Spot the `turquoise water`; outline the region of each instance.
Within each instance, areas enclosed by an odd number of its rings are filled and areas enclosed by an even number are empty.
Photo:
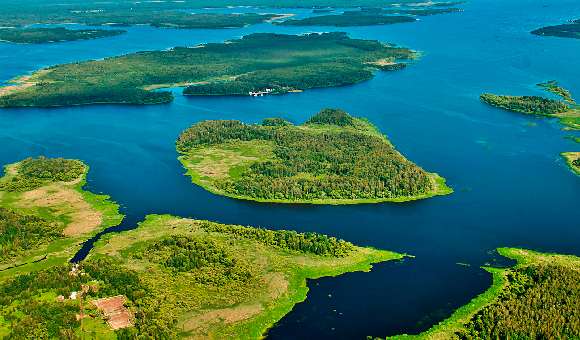
[[[311,27],[307,28],[284,27],[262,24],[240,29],[214,30],[185,30],[130,27],[127,34],[95,40],[35,45],[16,45],[0,42],[0,82],[58,63],[96,59],[143,50],[162,50],[176,46],[191,46],[207,42],[219,42],[256,32],[298,33],[334,30],[349,32],[352,38],[378,39],[425,52],[421,59],[400,72],[377,72],[375,79],[354,85],[266,97],[184,97],[174,88],[175,101],[156,106],[96,105],[77,107],[0,109],[0,165],[39,155],[81,159],[90,166],[87,188],[107,194],[120,203],[127,218],[118,229],[134,228],[147,214],[158,213],[278,229],[313,231],[346,239],[354,243],[416,255],[413,259],[376,265],[370,273],[356,273],[309,281],[310,295],[268,333],[270,339],[337,338],[349,339],[417,332],[416,323],[424,316],[439,310],[451,311],[487,289],[492,278],[478,267],[497,258],[492,251],[497,247],[510,246],[580,255],[577,212],[580,199],[580,178],[570,171],[559,154],[566,151],[580,151],[580,145],[564,138],[571,134],[553,120],[499,110],[479,102],[480,93],[546,95],[533,84],[554,79],[580,100],[580,40],[530,35],[530,30],[580,17],[580,8],[575,1],[503,0],[473,0],[462,6],[463,12],[421,18],[417,22],[387,26],[346,28]],[[440,173],[456,191],[452,194],[414,202],[348,206],[318,206],[269,204],[241,201],[212,194],[192,184],[178,161],[173,142],[182,131],[194,123],[209,119],[237,119],[250,123],[261,122],[263,118],[281,116],[297,124],[326,107],[341,108],[352,115],[368,117],[406,157],[431,172]],[[308,16],[309,9],[277,11]],[[458,266],[457,262],[469,263],[472,267]]]

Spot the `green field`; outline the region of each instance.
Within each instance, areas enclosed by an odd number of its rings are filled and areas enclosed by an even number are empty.
[[[201,45],[193,48],[177,47],[167,51],[140,52],[94,61],[56,65],[27,76],[13,79],[11,83],[22,83],[21,85],[0,87],[0,106],[53,106],[107,103],[154,104],[170,101],[174,98],[169,91],[154,92],[150,90],[165,87],[195,85],[187,88],[183,94],[246,94],[254,90],[265,91],[270,88],[270,93],[284,93],[289,91],[356,83],[373,77],[372,71],[401,69],[408,64],[394,63],[396,59],[411,59],[415,55],[411,50],[370,40],[351,39],[343,33],[333,33],[301,35],[253,34],[237,40]]]
[[[448,194],[453,191],[444,184],[444,179],[435,174],[428,173],[403,157],[373,125],[363,118],[354,118],[341,110],[325,109],[300,126],[294,126],[280,118],[264,120],[264,125],[250,125],[234,121],[207,121],[196,124],[182,133],[176,143],[177,150],[184,155],[179,158],[193,182],[214,193],[231,197],[266,202],[328,204],[345,204],[374,203],[386,201],[400,202]]]

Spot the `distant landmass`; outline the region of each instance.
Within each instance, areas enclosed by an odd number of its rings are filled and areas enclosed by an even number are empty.
[[[86,29],[76,30],[68,29],[61,27],[55,28],[34,28],[20,29],[0,28],[0,41],[25,44],[30,44],[54,42],[72,41],[79,40],[86,40],[119,35],[127,32],[123,30]]]
[[[580,20],[573,20],[571,24],[564,24],[552,26],[548,26],[540,28],[531,32],[532,34],[544,36],[566,37],[580,39]]]

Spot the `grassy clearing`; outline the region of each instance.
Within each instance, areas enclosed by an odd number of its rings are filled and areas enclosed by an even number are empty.
[[[346,257],[341,258],[327,257],[298,252],[288,252],[267,246],[258,242],[228,234],[205,232],[199,225],[199,221],[164,215],[150,215],[136,229],[118,234],[106,234],[96,245],[90,256],[94,258],[110,256],[122,261],[124,266],[139,271],[141,276],[156,291],[153,298],[158,301],[162,310],[176,317],[178,321],[177,327],[183,337],[200,338],[213,338],[260,339],[265,330],[289,312],[295,304],[305,299],[307,291],[306,278],[317,278],[325,276],[333,276],[352,271],[369,271],[372,263],[402,258],[402,255],[386,251],[357,247]],[[207,236],[217,243],[230,249],[243,258],[251,262],[258,272],[260,279],[258,283],[242,287],[228,286],[215,286],[188,281],[189,273],[176,273],[158,264],[134,257],[148,245],[175,234],[198,236]]]
[[[123,217],[118,211],[119,205],[110,200],[109,196],[95,194],[82,189],[88,169],[86,166],[84,173],[76,180],[69,182],[47,182],[40,188],[25,192],[0,192],[0,205],[24,214],[33,215],[56,222],[58,227],[62,228],[64,236],[49,244],[45,244],[5,263],[0,263],[0,281],[15,275],[47,268],[57,264],[66,263],[76,252],[84,242],[106,228],[120,224]],[[6,165],[5,175],[0,181],[10,181],[17,173],[18,163]]]
[[[417,335],[398,335],[385,338],[389,340],[432,340],[453,339],[457,338],[456,333],[462,329],[464,324],[468,323],[475,314],[485,307],[495,302],[509,284],[507,276],[511,268],[506,269],[484,267],[484,269],[493,274],[493,284],[487,291],[474,298],[470,303],[458,309],[448,318],[424,332]],[[515,248],[497,248],[498,253],[508,258],[513,259],[518,261],[517,265],[512,268],[516,268],[545,263],[580,270],[580,258],[570,255],[550,254]]]

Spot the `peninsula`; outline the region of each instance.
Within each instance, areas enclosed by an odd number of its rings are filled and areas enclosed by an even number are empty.
[[[73,30],[60,27],[54,28],[38,28],[16,29],[4,28],[0,29],[0,41],[24,44],[31,44],[68,41],[81,40],[86,40],[114,36],[126,33],[125,30],[84,29],[78,30]]]
[[[195,85],[185,89],[184,94],[211,95],[247,94],[251,92],[285,93],[289,91],[356,83],[373,77],[372,70],[395,70],[405,67],[406,63],[396,63],[395,59],[411,59],[415,56],[411,50],[370,40],[350,39],[345,33],[335,32],[331,33],[298,35],[283,35],[268,33],[253,34],[236,40],[202,45],[193,48],[177,47],[167,51],[142,52],[99,60],[57,65],[11,81],[21,85],[0,87],[0,106],[59,106],[101,103],[155,104],[173,100],[173,95],[169,91],[154,92],[150,90],[166,87]]]
[[[419,335],[399,335],[386,338],[390,340],[409,340],[460,339],[464,340],[477,339],[506,339],[510,338],[531,339],[571,339],[580,337],[580,325],[578,321],[580,316],[580,258],[569,255],[546,254],[528,250],[513,248],[499,248],[497,253],[508,258],[517,260],[517,265],[507,269],[484,267],[484,269],[493,274],[493,284],[488,290],[474,299],[468,304],[456,310],[452,316]]]
[[[401,202],[448,194],[453,191],[444,184],[444,179],[435,174],[428,173],[402,156],[376,128],[364,118],[355,118],[338,109],[324,109],[300,126],[295,126],[280,118],[266,118],[262,125],[251,125],[232,120],[206,121],[198,123],[183,132],[176,142],[176,150],[183,154],[179,158],[194,183],[214,193],[231,197],[266,202],[328,204],[343,204],[374,203],[386,201]]]
[[[313,233],[299,233],[281,230],[277,231],[180,218],[167,215],[149,215],[136,229],[116,234],[108,234],[96,243],[87,260],[78,264],[60,265],[16,277],[1,284],[0,309],[4,317],[0,319],[0,335],[22,338],[65,338],[63,334],[89,335],[94,340],[147,338],[160,339],[202,338],[221,339],[258,339],[270,327],[292,309],[295,304],[304,300],[307,293],[306,279],[334,276],[353,271],[369,271],[372,263],[401,259],[403,255],[381,250],[357,247],[346,241]]]
[[[6,166],[5,175],[0,180],[0,265],[0,281],[16,273],[23,273],[67,262],[79,250],[82,243],[106,228],[119,224],[123,217],[118,212],[118,205],[108,200],[109,196],[93,194],[82,189],[88,167],[78,160],[52,159],[40,157],[35,159],[31,158]]]
[[[576,174],[580,175],[580,152],[567,152],[561,154],[566,160],[566,162],[570,167]]]
[[[556,95],[562,100],[555,100],[538,96],[516,96],[485,94],[481,95],[480,99],[487,104],[512,111],[556,118],[560,118],[559,123],[568,126],[564,129],[573,130],[580,130],[580,110],[577,103],[573,99],[568,91],[563,88],[555,81],[549,81],[549,82],[537,84],[543,89]]]
[[[548,36],[563,37],[580,39],[580,20],[572,20],[570,24],[564,24],[552,26],[548,26],[540,28],[531,32],[532,34],[544,36]]]

